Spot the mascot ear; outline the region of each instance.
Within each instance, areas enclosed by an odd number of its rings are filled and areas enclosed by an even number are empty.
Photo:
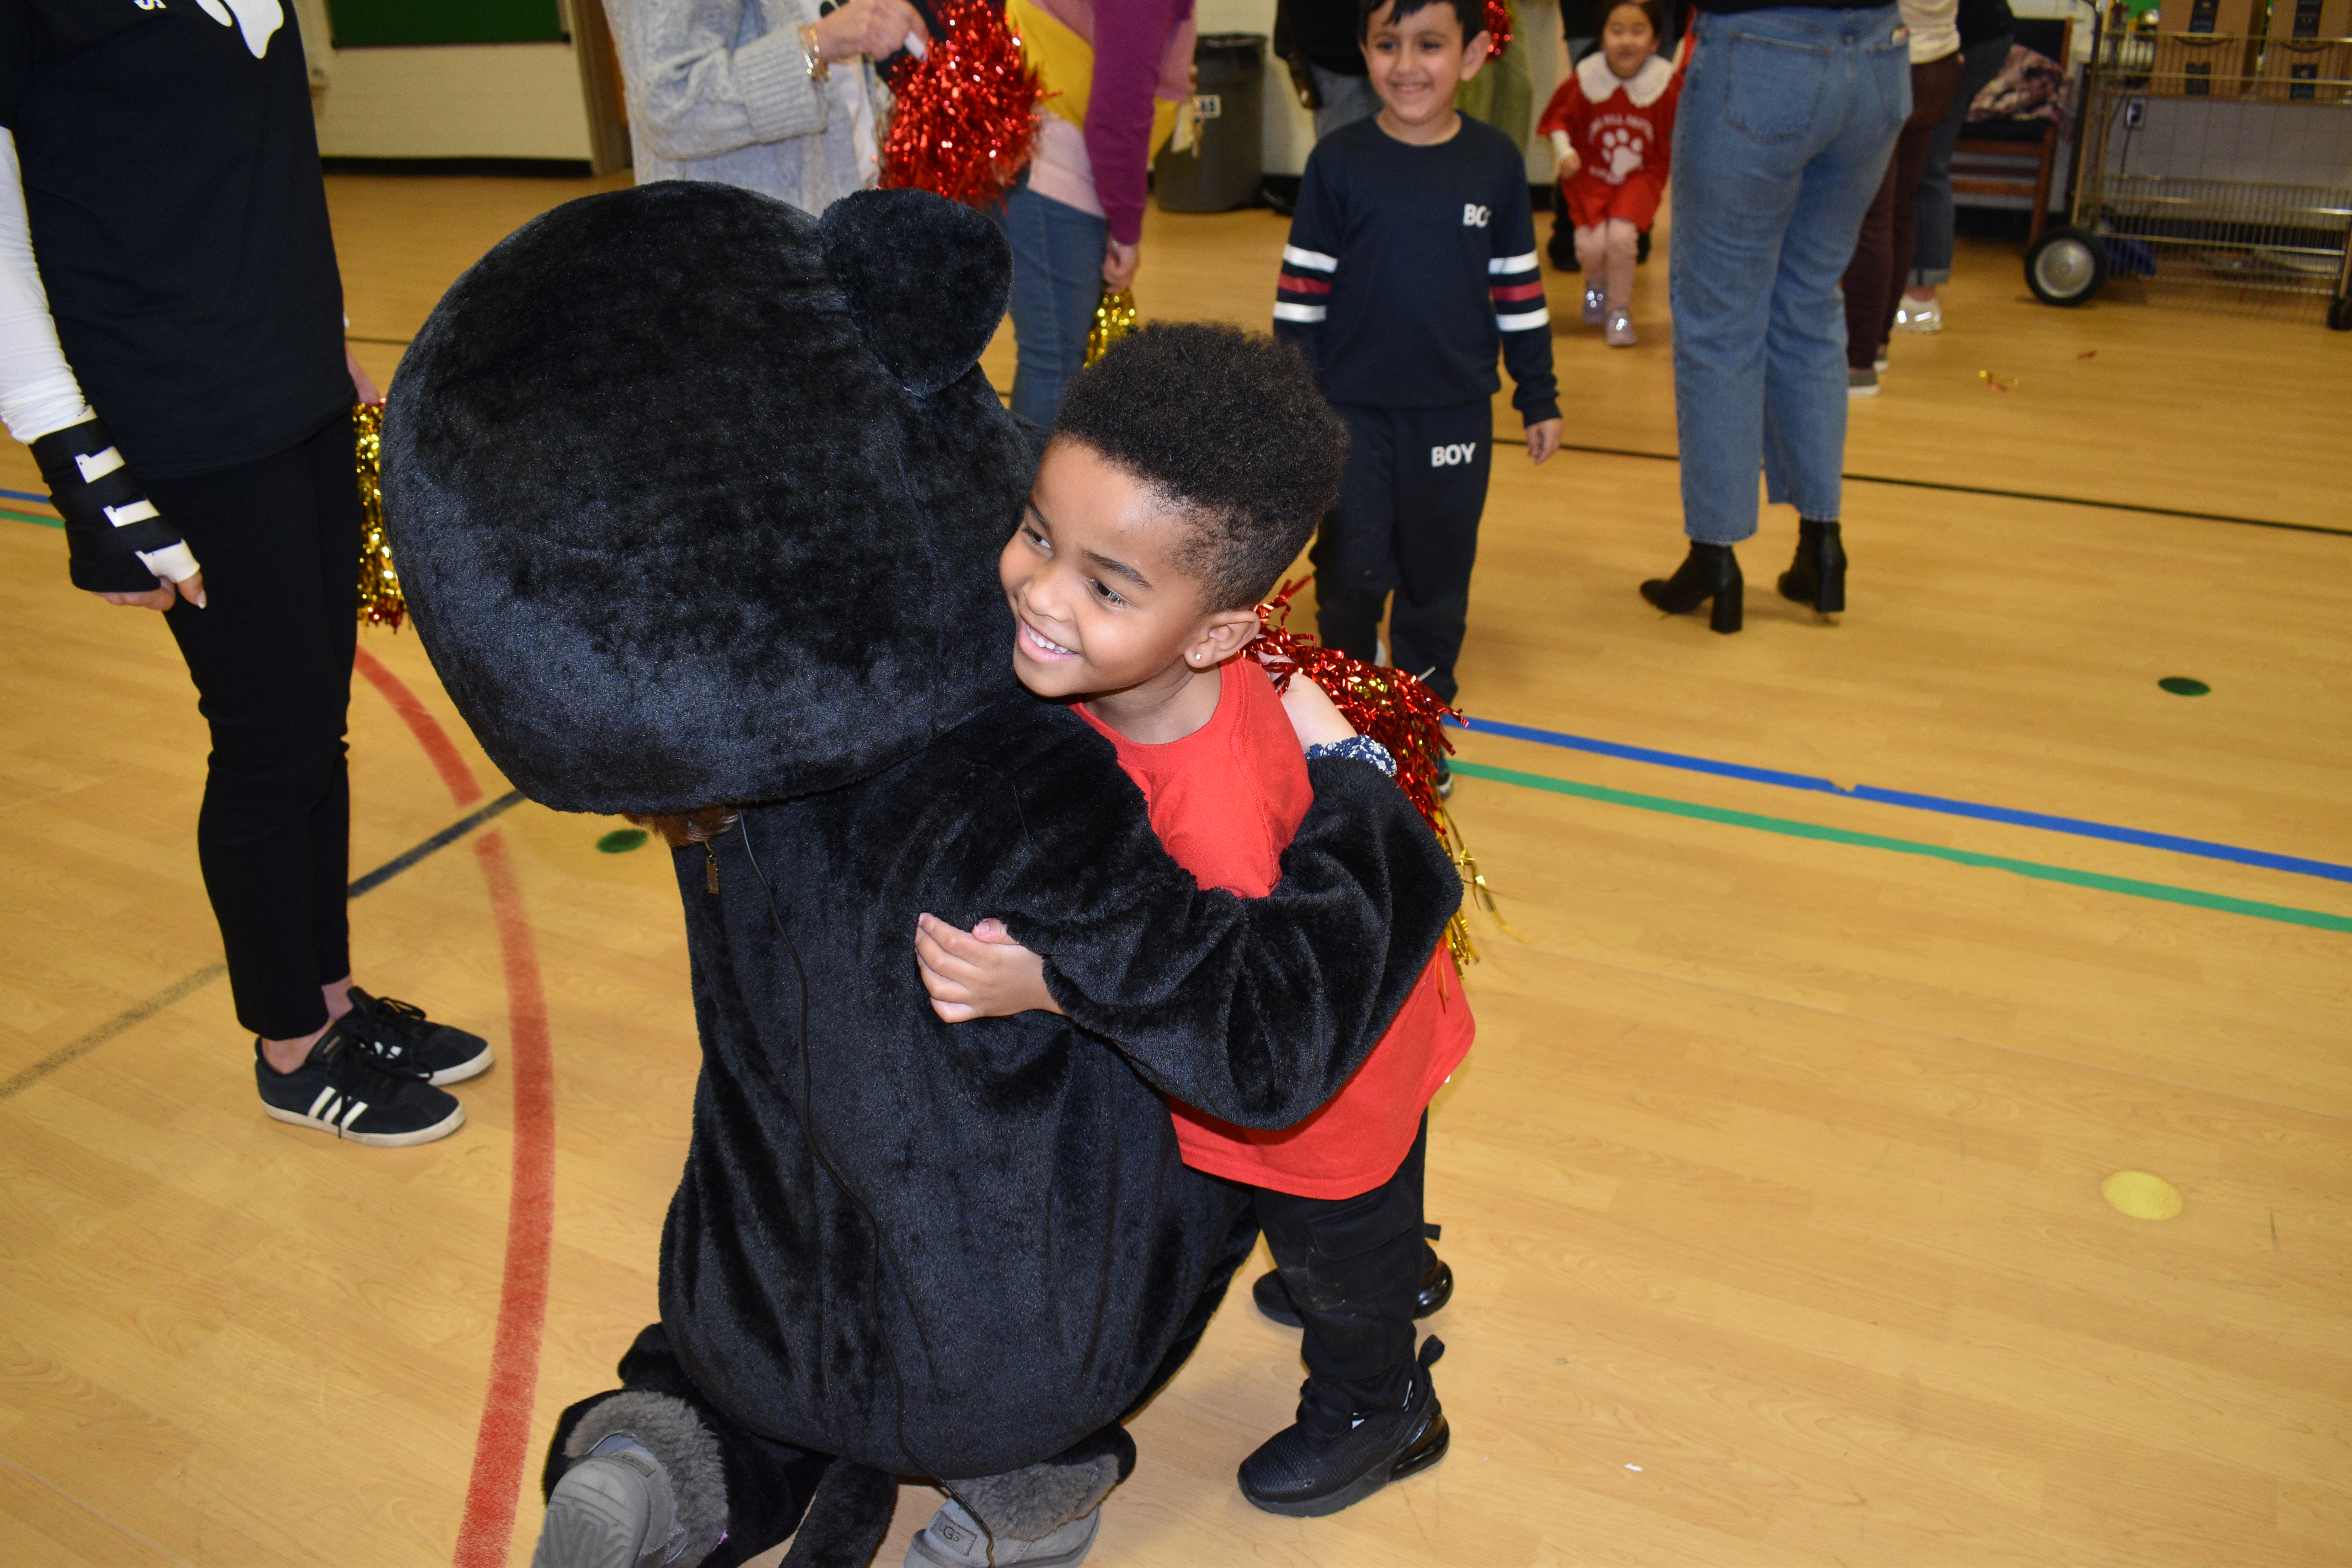
[[[969,207],[919,190],[856,192],[831,204],[819,226],[826,270],[842,291],[866,347],[903,387],[926,397],[954,382],[974,364],[1005,315],[1012,266],[1009,246],[992,220]]]

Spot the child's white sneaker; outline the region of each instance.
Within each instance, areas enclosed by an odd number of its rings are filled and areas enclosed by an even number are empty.
[[[1585,291],[1582,302],[1581,316],[1583,323],[1589,326],[1600,326],[1604,321],[1605,294],[1601,288],[1589,286]]]
[[[1899,304],[1894,324],[1895,331],[1925,334],[1939,332],[1943,326],[1939,297],[1921,300],[1906,295]]]
[[[1607,346],[1613,348],[1625,348],[1635,346],[1638,341],[1628,312],[1619,311],[1608,316],[1604,336]]]

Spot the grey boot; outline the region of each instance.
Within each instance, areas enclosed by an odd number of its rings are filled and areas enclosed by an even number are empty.
[[[911,1540],[905,1568],[1076,1568],[1090,1552],[1099,1526],[1101,1504],[1132,1460],[1132,1445],[1120,1431],[1117,1442],[1082,1459],[1057,1458],[1002,1475],[946,1483],[952,1495],[929,1523]]]
[[[693,1568],[723,1539],[727,1516],[724,1475],[719,1446],[689,1405],[667,1394],[630,1390],[598,1403],[570,1435],[563,1447],[572,1461],[551,1492],[531,1568]]]

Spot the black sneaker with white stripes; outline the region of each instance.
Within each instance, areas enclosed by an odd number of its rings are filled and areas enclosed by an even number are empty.
[[[429,1019],[419,1006],[395,999],[376,997],[353,985],[349,992],[352,1008],[341,1022],[357,1045],[395,1072],[416,1074],[434,1086],[443,1086],[470,1079],[488,1069],[495,1059],[490,1047],[481,1037]]]
[[[289,1074],[273,1069],[256,1041],[257,1079],[265,1111],[273,1119],[329,1132],[341,1139],[381,1147],[406,1146],[434,1141],[457,1131],[465,1122],[464,1110],[455,1097],[430,1085],[421,1074],[387,1066],[358,1045],[346,1027],[352,1014],[329,1027],[299,1067]]]

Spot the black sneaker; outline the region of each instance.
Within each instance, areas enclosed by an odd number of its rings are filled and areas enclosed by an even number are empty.
[[[1416,1320],[1426,1319],[1445,1307],[1454,1290],[1454,1278],[1450,1267],[1438,1258],[1433,1248],[1425,1247],[1425,1267],[1412,1314]],[[1255,1281],[1251,1290],[1255,1306],[1266,1318],[1294,1330],[1304,1326],[1279,1270],[1269,1270]]]
[[[257,1079],[266,1113],[276,1120],[323,1131],[342,1139],[382,1147],[398,1147],[431,1142],[458,1130],[466,1116],[456,1098],[429,1085],[420,1074],[389,1068],[359,1046],[346,1029],[350,1015],[330,1026],[297,1070],[282,1074],[271,1068],[256,1042]]]
[[[1303,1419],[1272,1436],[1242,1463],[1238,1474],[1240,1488],[1247,1500],[1263,1510],[1289,1517],[1320,1517],[1343,1510],[1393,1481],[1424,1469],[1444,1457],[1451,1436],[1427,1371],[1443,1352],[1443,1343],[1433,1335],[1424,1340],[1417,1369],[1402,1407],[1392,1410],[1354,1413],[1348,1425],[1333,1429]],[[1310,1414],[1302,1400],[1301,1417]]]
[[[373,997],[354,985],[349,993],[352,1007],[342,1022],[359,1046],[394,1071],[415,1074],[436,1087],[466,1080],[488,1069],[495,1060],[491,1048],[482,1037],[427,1018],[422,1008],[397,999]]]
[[[1441,757],[1438,763],[1434,787],[1436,795],[1442,799],[1450,798],[1454,786],[1454,779],[1448,762]]]

